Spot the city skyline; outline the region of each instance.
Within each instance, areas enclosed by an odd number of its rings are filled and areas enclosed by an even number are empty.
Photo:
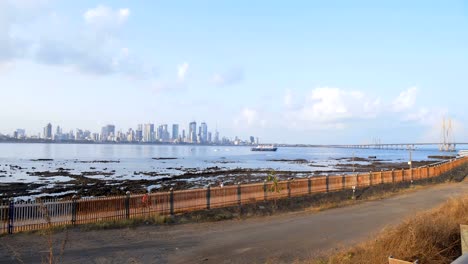
[[[219,131],[215,128],[214,133],[209,130],[206,122],[201,122],[199,127],[196,121],[191,121],[187,127],[188,133],[186,133],[186,129],[179,130],[180,126],[176,123],[172,124],[172,129],[170,132],[168,124],[161,124],[156,127],[154,123],[138,124],[135,129],[132,127],[124,129],[116,129],[115,124],[108,124],[102,127],[99,132],[79,128],[67,130],[59,125],[55,125],[55,134],[53,131],[54,127],[52,123],[47,123],[43,128],[41,133],[27,133],[26,129],[19,128],[8,134],[0,134],[7,137],[3,139],[32,140],[42,140],[58,142],[68,142],[72,141],[91,142],[117,142],[126,143],[124,142],[157,143],[196,144],[223,144],[246,145],[259,144],[259,139],[251,135],[246,139],[242,139],[236,135],[234,138],[224,136],[220,137]]]
[[[464,69],[468,68],[467,4],[462,1],[393,1],[384,3],[362,0],[351,3],[347,1],[298,1],[294,3],[264,1],[206,2],[188,2],[184,3],[144,1],[132,2],[120,0],[109,2],[90,0],[67,2],[53,0],[41,1],[22,1],[6,0],[0,2],[0,89],[3,99],[0,105],[0,133],[5,134],[22,127],[29,133],[43,133],[42,128],[48,122],[70,128],[85,127],[96,132],[108,123],[130,128],[140,123],[171,124],[174,119],[180,124],[187,124],[192,120],[203,120],[213,127],[216,123],[226,136],[248,138],[252,133],[266,142],[289,143],[366,143],[377,137],[384,142],[419,142],[440,140],[440,127],[444,116],[452,118],[455,141],[468,141],[466,104],[468,79]]]

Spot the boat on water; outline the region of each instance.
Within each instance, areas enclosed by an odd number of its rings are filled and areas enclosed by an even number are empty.
[[[256,147],[251,148],[251,151],[277,151],[277,147],[276,147],[272,145],[267,146],[263,145],[259,145]]]

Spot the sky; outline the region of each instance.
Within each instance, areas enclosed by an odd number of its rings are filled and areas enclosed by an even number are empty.
[[[141,1],[0,0],[0,133],[11,134],[16,128],[24,128],[28,134],[37,134],[49,122],[66,130],[87,129],[98,132],[105,124],[115,124],[117,130],[125,131],[143,123],[168,124],[176,123],[187,129],[189,121],[206,122],[210,131],[218,130],[222,136],[246,138],[253,135],[262,142],[328,144],[351,144],[372,143],[377,137],[383,143],[440,141],[442,117],[452,118],[455,141],[468,142],[467,124],[468,72],[468,1],[249,1],[245,0],[231,1]]]

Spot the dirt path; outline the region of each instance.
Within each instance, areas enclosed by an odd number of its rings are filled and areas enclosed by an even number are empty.
[[[83,232],[72,230],[68,232],[68,243],[63,256],[63,263],[264,263],[270,259],[274,263],[289,263],[297,259],[305,259],[335,248],[352,244],[367,239],[387,225],[400,223],[403,218],[413,215],[417,211],[428,209],[436,206],[452,196],[468,193],[468,182],[444,184],[382,200],[362,203],[357,205],[314,213],[303,212],[267,217],[225,221],[213,223],[190,224],[167,226],[144,226],[133,229],[107,230]],[[13,249],[25,263],[39,263],[47,248],[45,238],[37,235],[19,234],[0,238],[0,263],[14,263],[9,248]],[[64,233],[55,235],[57,239],[63,238]]]

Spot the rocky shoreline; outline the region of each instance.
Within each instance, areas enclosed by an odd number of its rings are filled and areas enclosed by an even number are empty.
[[[101,168],[91,167],[80,172],[75,172],[65,167],[58,167],[54,170],[30,171],[26,168],[11,164],[4,164],[13,171],[25,171],[25,175],[39,177],[40,181],[30,182],[6,182],[0,183],[0,199],[19,197],[26,199],[37,197],[56,197],[61,198],[76,195],[83,197],[98,196],[121,195],[128,191],[135,193],[143,193],[149,191],[168,191],[171,187],[176,190],[196,188],[201,188],[211,185],[245,183],[263,182],[273,170],[269,168],[261,169],[235,168],[222,167],[223,163],[229,163],[228,159],[217,166],[203,168],[168,167],[167,169],[179,171],[179,175],[172,175],[159,171],[134,171],[129,175],[117,175],[112,166],[121,162],[114,160],[103,160],[85,161],[75,160],[74,163],[108,164],[108,167]],[[359,173],[374,171],[408,168],[407,162],[391,162],[374,158],[350,157],[330,159],[335,165],[325,165],[304,159],[273,159],[268,161],[298,164],[309,167],[310,170],[297,171],[285,170],[274,170],[275,175],[282,180],[290,178],[301,178],[309,176]],[[413,161],[413,167],[424,166],[435,161]],[[153,158],[153,160],[175,159],[170,157]],[[6,177],[7,171],[0,171],[0,177]],[[53,161],[48,159],[38,159],[32,161]],[[66,180],[58,181],[53,177],[61,177]]]

